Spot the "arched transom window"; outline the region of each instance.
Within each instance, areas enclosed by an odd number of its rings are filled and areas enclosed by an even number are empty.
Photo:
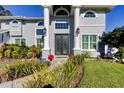
[[[95,13],[91,11],[89,11],[85,13],[84,17],[96,17]]]
[[[17,20],[13,20],[12,23],[14,24],[18,24],[18,21]]]
[[[44,22],[42,21],[41,21],[36,25],[39,26],[44,26]]]

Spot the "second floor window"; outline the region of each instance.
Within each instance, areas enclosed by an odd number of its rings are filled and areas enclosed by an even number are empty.
[[[95,13],[93,12],[86,12],[84,16],[85,17],[96,17]]]
[[[11,22],[14,24],[18,24],[18,21],[15,20]]]
[[[37,26],[44,26],[44,22],[42,21],[38,23]]]

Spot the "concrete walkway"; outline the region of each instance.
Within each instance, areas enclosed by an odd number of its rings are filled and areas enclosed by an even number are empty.
[[[0,84],[0,88],[22,88],[22,82],[26,81],[27,79],[30,80],[31,80],[33,75],[31,75],[21,78],[11,81],[5,82]],[[49,70],[51,70],[55,69],[58,65],[61,65],[67,62],[65,61],[68,59],[62,58],[55,58],[57,59],[53,61],[55,62],[49,67]]]

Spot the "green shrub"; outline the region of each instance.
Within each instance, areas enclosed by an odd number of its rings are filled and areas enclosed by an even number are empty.
[[[4,50],[11,50],[12,52],[13,48],[11,45],[6,45],[6,49]]]
[[[5,50],[4,55],[5,57],[10,58],[11,56],[11,50],[7,49],[9,50]]]
[[[29,48],[26,46],[20,46],[19,57],[20,58],[26,58],[27,56],[27,55]]]
[[[3,53],[4,51],[4,49],[1,45],[0,49],[0,53]]]
[[[118,58],[121,62],[123,58],[124,60],[124,47],[120,47],[118,50],[118,52],[114,54],[116,58]]]
[[[42,51],[43,50],[39,47],[37,47],[36,50],[36,56],[39,57]]]
[[[33,56],[32,52],[30,51],[28,51],[27,54],[27,58],[32,58]]]
[[[29,51],[32,52],[32,58],[35,58],[37,54],[37,47],[36,49],[35,45],[31,46],[29,49]]]
[[[45,66],[47,65],[44,65],[39,62],[33,62],[29,61],[27,62],[16,62],[12,63],[14,62],[7,64],[4,65],[4,70],[1,74],[0,72],[0,78],[1,76],[2,80],[7,80],[5,81],[10,80],[11,80],[25,76],[32,74],[38,71],[42,71],[40,70]]]
[[[3,55],[4,54],[0,53],[0,59],[2,59]]]
[[[85,58],[87,58],[91,56],[91,53],[88,51],[83,51],[82,56]]]
[[[80,55],[72,56],[67,60],[70,61],[75,64],[82,64],[83,60],[84,62],[85,55],[83,54]]]
[[[18,57],[18,52],[16,51],[12,51],[11,56],[13,58],[18,58],[19,56]]]
[[[48,71],[47,67],[46,69],[45,69],[41,72],[40,73],[40,74],[35,75],[32,80],[28,80],[28,81],[23,83],[23,87],[31,87],[35,88],[38,87],[36,88],[44,87],[46,85],[50,85],[48,84],[52,85],[52,86],[57,88],[62,87],[68,87],[69,82],[73,79],[79,75],[78,66],[79,65],[74,65],[73,63],[69,63],[63,66],[60,66],[53,71]]]
[[[35,58],[40,56],[41,52],[41,48],[35,47],[34,45],[30,47],[28,51],[27,56],[29,58]]]
[[[17,53],[20,49],[20,47],[18,46],[13,46],[13,51],[17,51]]]
[[[22,45],[24,46],[20,46],[15,44],[4,44],[4,45],[0,47],[0,53],[4,54],[3,55],[3,57],[11,58],[9,57],[16,58],[38,58],[40,56],[41,52],[41,48],[35,47],[34,45],[29,48],[29,47]],[[18,51],[18,55],[16,55],[17,53]]]
[[[62,88],[65,87],[69,87],[69,85],[70,81],[77,77],[77,75],[78,77],[80,72],[79,70],[79,66],[83,64],[81,64],[82,62],[83,60],[84,62],[84,57],[83,59],[81,55],[76,55],[78,56],[74,56],[72,59],[66,60],[68,61],[64,64],[59,66],[55,69],[51,71],[50,72],[48,68],[45,68],[40,71],[42,72],[40,72],[34,76],[32,80],[28,80],[28,81],[23,83],[23,87],[34,88],[38,88],[43,87],[47,85],[50,85],[57,88],[62,87]],[[75,61],[82,61],[80,62],[76,62],[75,64]],[[79,60],[77,59],[80,58]]]

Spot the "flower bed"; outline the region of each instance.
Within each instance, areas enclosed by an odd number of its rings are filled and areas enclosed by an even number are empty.
[[[22,62],[18,61],[19,62],[11,62],[6,64],[2,64],[2,68],[0,72],[0,83],[7,81],[12,80],[26,76],[34,73],[38,71],[42,71],[41,70],[45,65],[46,67],[45,63],[44,65],[37,61],[26,61]]]
[[[73,87],[77,87],[83,75],[83,72],[82,63],[84,60],[84,56],[80,55],[76,55],[78,56],[74,56],[68,59],[66,63],[60,66],[59,66],[55,69],[51,71],[48,70],[48,68],[44,68],[43,71],[34,76],[32,80],[29,80],[23,83],[23,87],[27,87],[29,88],[34,87],[32,88],[36,87],[34,88],[38,87],[36,88],[43,87],[54,87],[58,88]]]

